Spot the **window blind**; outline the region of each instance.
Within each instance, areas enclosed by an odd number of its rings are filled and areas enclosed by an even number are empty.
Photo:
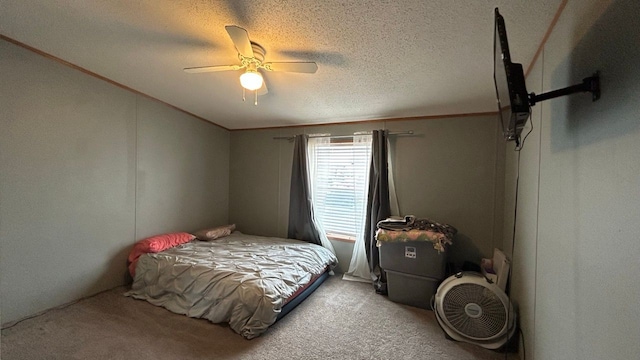
[[[357,234],[362,232],[363,222],[363,211],[366,204],[368,171],[370,159],[371,146],[370,142],[328,142],[315,145],[314,157],[315,175],[313,180],[314,212],[316,217],[321,223],[327,235],[336,235],[356,238]]]

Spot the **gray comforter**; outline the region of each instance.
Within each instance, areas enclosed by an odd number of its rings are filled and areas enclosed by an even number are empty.
[[[328,250],[320,246],[296,240],[253,236],[235,232],[228,236],[211,242],[194,241],[157,253],[145,254],[139,258],[132,289],[124,295],[146,300],[155,305],[164,307],[173,312],[199,318],[204,318],[216,323],[228,322],[233,330],[248,339],[258,336],[274,323],[286,299],[310,281],[312,276],[324,272],[327,266],[333,267],[337,262],[336,257]]]

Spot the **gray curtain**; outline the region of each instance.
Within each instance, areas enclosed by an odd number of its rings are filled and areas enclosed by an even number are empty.
[[[386,275],[379,265],[379,251],[374,238],[378,222],[391,216],[389,193],[388,148],[388,130],[374,130],[372,134],[372,154],[370,167],[368,197],[367,202],[365,228],[364,237],[366,253],[372,278],[373,284],[377,292],[383,294],[387,294]]]
[[[294,140],[294,149],[290,193],[289,215],[288,232],[288,238],[301,240],[320,245],[322,245],[320,235],[314,224],[313,219],[312,200],[309,181],[309,175],[307,161],[307,137],[304,135],[297,135]]]

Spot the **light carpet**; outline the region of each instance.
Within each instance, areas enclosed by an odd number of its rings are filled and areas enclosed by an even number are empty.
[[[505,358],[503,353],[484,349],[474,345],[446,340],[431,311],[393,303],[383,296],[377,295],[369,284],[345,281],[334,275],[300,305],[258,338],[247,341],[224,324],[212,324],[206,320],[189,318],[139,300],[123,296],[127,288],[121,287],[107,291],[64,308],[51,310],[37,317],[23,321],[10,328],[2,330],[1,356],[3,360],[22,359],[145,359],[153,360],[172,359],[435,359],[453,360],[474,359],[500,360]],[[509,359],[516,359],[516,354],[510,354]]]

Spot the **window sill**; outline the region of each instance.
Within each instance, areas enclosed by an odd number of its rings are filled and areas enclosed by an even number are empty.
[[[350,243],[355,243],[355,237],[345,235],[335,234],[326,234],[327,238],[330,240],[345,242]]]

